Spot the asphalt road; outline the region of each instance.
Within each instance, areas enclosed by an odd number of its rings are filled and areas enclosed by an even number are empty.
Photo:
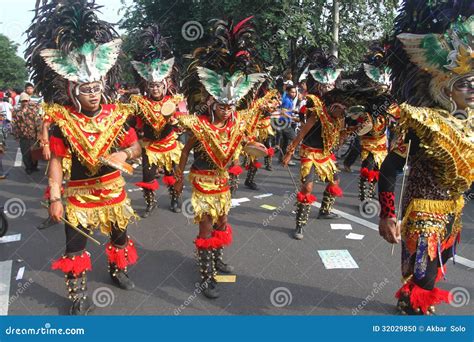
[[[177,214],[168,211],[169,199],[164,185],[158,191],[159,207],[152,216],[129,227],[129,232],[138,245],[139,262],[129,270],[137,288],[127,292],[113,286],[109,280],[104,248],[90,243],[88,249],[92,255],[93,271],[89,273],[89,292],[98,306],[93,315],[388,315],[396,313],[394,294],[400,285],[399,259],[400,250],[397,245],[393,257],[389,245],[382,240],[374,228],[378,218],[367,218],[354,223],[354,217],[361,217],[358,206],[357,191],[358,173],[341,173],[341,185],[345,193],[344,198],[338,200],[335,208],[352,216],[331,221],[316,219],[318,208],[313,208],[303,241],[297,241],[291,238],[294,225],[294,187],[287,171],[275,163],[273,172],[259,170],[256,178],[261,191],[250,191],[241,184],[235,198],[249,198],[231,210],[230,221],[234,229],[234,244],[226,250],[226,259],[236,268],[236,283],[221,283],[221,297],[216,300],[208,300],[199,294],[195,286],[199,279],[194,256],[193,240],[198,230],[186,213]],[[17,144],[11,140],[3,165],[9,172],[8,179],[0,181],[0,204],[8,201],[20,203],[20,212],[11,213],[9,235],[21,234],[21,241],[0,243],[0,301],[3,305],[3,313],[10,315],[51,315],[66,314],[70,303],[66,300],[63,274],[50,270],[51,262],[64,252],[64,227],[58,224],[42,231],[35,228],[47,215],[40,202],[47,181],[44,175],[46,165],[42,162],[40,171],[28,177],[21,166],[14,166],[17,153]],[[467,266],[474,258],[474,205],[472,201],[465,206],[462,242],[457,251],[465,262],[454,265],[449,262],[447,279],[439,285],[447,290],[456,289],[457,303],[453,305],[441,305],[438,310],[439,315],[466,314],[474,313],[474,290],[472,269]],[[318,253],[319,250],[347,250],[359,267],[354,269],[326,269]],[[140,179],[140,167],[133,177],[127,177],[127,191],[138,213],[143,212],[144,204],[141,193],[133,184]],[[352,224],[352,231],[331,229],[330,223]],[[350,232],[364,235],[363,240],[352,240],[345,238]],[[320,201],[324,187],[320,182],[315,187],[315,193]],[[190,198],[189,185],[185,190],[183,200]],[[96,237],[105,244],[107,237],[96,233]],[[23,278],[16,280],[19,270],[24,267]],[[298,166],[289,168],[297,179]],[[269,193],[273,195],[258,199],[253,196]],[[263,204],[277,209],[265,209]]]

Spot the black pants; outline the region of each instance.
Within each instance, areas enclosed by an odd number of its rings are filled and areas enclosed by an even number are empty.
[[[83,252],[86,248],[88,238],[78,232],[67,224],[65,224],[66,244],[66,255],[77,255]],[[116,246],[124,246],[127,242],[127,230],[121,230],[114,226],[111,231],[110,238],[111,243]],[[80,225],[78,228],[81,229]]]
[[[372,153],[369,153],[368,157],[364,160],[362,162],[361,166],[362,168],[366,168],[370,170],[378,170],[378,166],[376,165],[374,157]]]
[[[37,161],[33,161],[32,157],[31,150],[36,140],[32,139],[22,138],[21,137],[19,141],[20,145],[20,151],[21,149],[23,163],[27,171],[35,169],[39,166]]]
[[[142,165],[143,173],[142,178],[143,182],[152,182],[155,178],[156,176],[157,166],[156,164],[152,165],[150,165],[148,155],[147,157],[146,150],[142,148]]]
[[[346,157],[344,161],[344,165],[349,167],[353,165],[361,153],[361,149],[360,138],[358,135],[354,140],[354,141],[349,152]]]
[[[280,145],[282,154],[281,156],[281,160],[287,151],[288,145],[293,141],[296,136],[295,130],[294,128],[290,126],[291,127],[285,127],[284,129],[280,130],[281,138]]]

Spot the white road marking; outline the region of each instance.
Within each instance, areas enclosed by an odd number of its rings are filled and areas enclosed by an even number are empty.
[[[363,219],[355,216],[333,208],[333,212],[350,221],[354,222],[378,232],[378,225]],[[470,260],[459,255],[456,255],[455,262],[465,266],[469,268],[474,268],[474,261]],[[320,209],[321,205],[319,202],[314,202],[312,205]]]
[[[7,243],[11,242],[20,241],[21,239],[21,232],[20,234],[8,235],[4,236],[0,238],[0,243]]]
[[[260,199],[272,196],[274,194],[270,193],[265,193],[267,194],[256,195],[258,196],[253,196],[254,198],[259,199]]]
[[[24,265],[23,267],[19,268],[19,269],[16,276],[16,280],[21,280],[23,277],[25,269]]]
[[[14,164],[14,167],[21,167],[22,165],[22,156],[20,148],[18,148],[17,151]]]
[[[456,255],[455,260],[456,263],[459,263],[463,265],[472,269],[474,269],[474,261],[472,261],[459,255]]]
[[[341,217],[353,222],[357,223],[373,230],[378,231],[378,225],[358,217],[344,212],[336,209],[331,210],[337,214],[341,216]],[[321,205],[319,202],[314,202],[312,205],[320,209]]]
[[[10,292],[11,271],[12,269],[12,260],[0,262],[0,315],[4,316],[8,315]]]

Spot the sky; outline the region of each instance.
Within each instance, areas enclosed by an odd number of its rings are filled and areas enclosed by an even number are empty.
[[[22,56],[25,48],[24,40],[27,37],[23,34],[29,25],[34,15],[33,11],[36,1],[37,0],[14,0],[12,1],[8,1],[8,6],[2,6],[2,14],[0,17],[0,33],[5,35],[14,42],[19,44],[18,55]],[[102,19],[112,23],[116,23],[120,20],[123,13],[119,13],[119,11],[122,7],[121,0],[96,0],[96,4],[104,6],[101,10],[103,12],[98,16]],[[127,5],[131,4],[133,0],[124,0]],[[0,5],[7,3],[7,0],[1,0]]]

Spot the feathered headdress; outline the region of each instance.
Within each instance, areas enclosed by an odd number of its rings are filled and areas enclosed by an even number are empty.
[[[132,35],[138,40],[133,49],[133,59],[132,64],[136,73],[135,77],[142,91],[146,92],[146,82],[155,82],[159,83],[166,80],[167,84],[167,88],[173,91],[176,86],[176,80],[177,68],[172,50],[167,39],[162,36],[160,29],[158,25],[150,25]]]
[[[337,67],[339,61],[335,56],[326,54],[322,49],[316,49],[311,51],[305,61],[306,66],[304,70],[299,79],[301,82],[303,79],[307,79],[310,74],[314,81],[323,84],[333,84],[337,79],[342,71],[343,70]]]
[[[116,32],[110,24],[97,18],[97,12],[101,7],[96,5],[94,0],[43,0],[41,6],[38,0],[34,20],[27,31],[27,47],[25,55],[32,79],[35,83],[37,88],[43,95],[46,102],[55,102],[64,104],[74,100],[72,90],[80,83],[85,83],[102,80],[106,84],[116,83],[119,70],[115,63],[117,59],[120,47],[120,41]]]
[[[390,86],[390,79],[391,69],[387,66],[386,61],[386,48],[376,44],[370,48],[370,52],[366,56],[365,60],[362,67],[366,76],[373,82],[379,85]]]
[[[183,84],[189,107],[192,112],[201,111],[203,103],[208,93],[219,103],[226,104],[236,104],[248,94],[256,84],[264,80],[265,75],[262,71],[262,67],[256,54],[253,41],[254,29],[250,22],[252,16],[234,25],[233,21],[214,20],[212,45],[196,49],[193,54],[193,60],[188,68]]]
[[[417,106],[433,106],[440,105],[446,109],[452,110],[454,106],[446,94],[445,89],[450,89],[457,80],[473,73],[473,28],[474,3],[469,0],[435,0],[430,2],[418,0],[406,0],[396,21],[389,62],[392,70],[393,91],[399,101],[404,102]]]

